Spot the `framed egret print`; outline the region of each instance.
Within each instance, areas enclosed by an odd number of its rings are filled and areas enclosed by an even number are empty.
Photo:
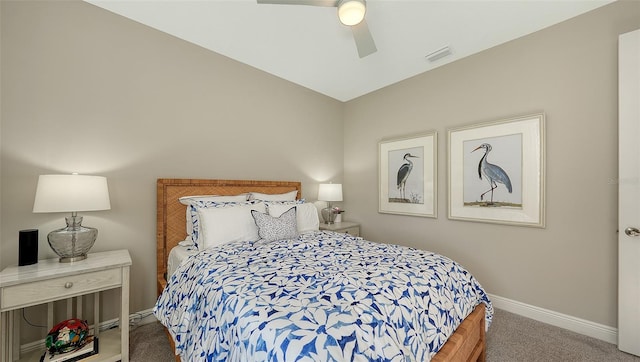
[[[402,138],[388,139],[379,142],[379,212],[397,214],[437,218],[437,134],[434,130],[420,134]]]
[[[536,227],[545,227],[545,158],[544,129],[545,117],[543,113],[449,129],[447,133],[448,149],[448,218],[452,219]]]

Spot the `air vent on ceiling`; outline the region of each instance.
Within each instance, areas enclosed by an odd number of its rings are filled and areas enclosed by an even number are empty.
[[[434,62],[452,54],[451,48],[449,46],[445,46],[441,48],[435,51],[434,51],[424,57],[430,62]]]

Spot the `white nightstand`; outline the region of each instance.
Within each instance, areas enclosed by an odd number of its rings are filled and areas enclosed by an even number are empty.
[[[120,361],[127,362],[129,358],[129,280],[131,259],[127,249],[107,252],[89,253],[87,259],[71,263],[61,263],[56,259],[39,260],[37,264],[25,266],[9,266],[0,273],[0,321],[2,353],[0,357],[1,362],[10,362],[20,357],[20,361],[38,361],[45,349],[44,340],[40,350],[19,356],[19,322],[14,319],[15,311],[32,305],[48,304],[48,331],[59,321],[70,318],[82,318],[82,295],[94,294],[94,322],[99,325],[99,304],[101,291],[119,288],[121,292],[120,303],[120,328],[108,330],[101,333],[96,329],[93,333],[99,337],[99,354],[90,357],[91,361]],[[53,319],[53,302],[67,299],[67,317]],[[71,300],[76,297],[76,312],[74,315]]]
[[[360,224],[352,222],[345,221],[341,222],[337,222],[332,224],[320,223],[319,230],[329,230],[341,233],[345,233],[349,234],[353,236],[360,236]]]

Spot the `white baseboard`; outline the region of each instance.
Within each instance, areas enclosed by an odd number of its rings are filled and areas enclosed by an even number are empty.
[[[612,327],[560,313],[505,298],[496,295],[488,294],[494,307],[500,309],[532,319],[594,338],[608,342],[613,344],[617,344],[617,328]]]
[[[153,314],[151,309],[145,310],[130,314],[129,319],[130,325],[138,326],[147,324],[155,322],[157,320]],[[42,339],[34,342],[27,343],[20,346],[20,353],[22,354],[31,352],[37,350],[43,350],[45,346],[44,347]],[[111,328],[118,325],[119,321],[118,317],[110,320],[104,321],[99,324],[100,331]]]

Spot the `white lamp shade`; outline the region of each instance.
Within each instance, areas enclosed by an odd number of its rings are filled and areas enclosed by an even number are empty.
[[[364,18],[366,10],[365,3],[361,0],[344,0],[339,3],[338,8],[338,16],[340,20],[344,25],[351,26],[359,24]]]
[[[40,175],[38,181],[33,209],[33,213],[64,212],[93,211],[106,210],[110,210],[110,202],[106,177],[98,176],[76,175]]]
[[[331,202],[338,201],[343,201],[342,190],[342,184],[320,184],[318,192],[318,201],[327,201]]]

